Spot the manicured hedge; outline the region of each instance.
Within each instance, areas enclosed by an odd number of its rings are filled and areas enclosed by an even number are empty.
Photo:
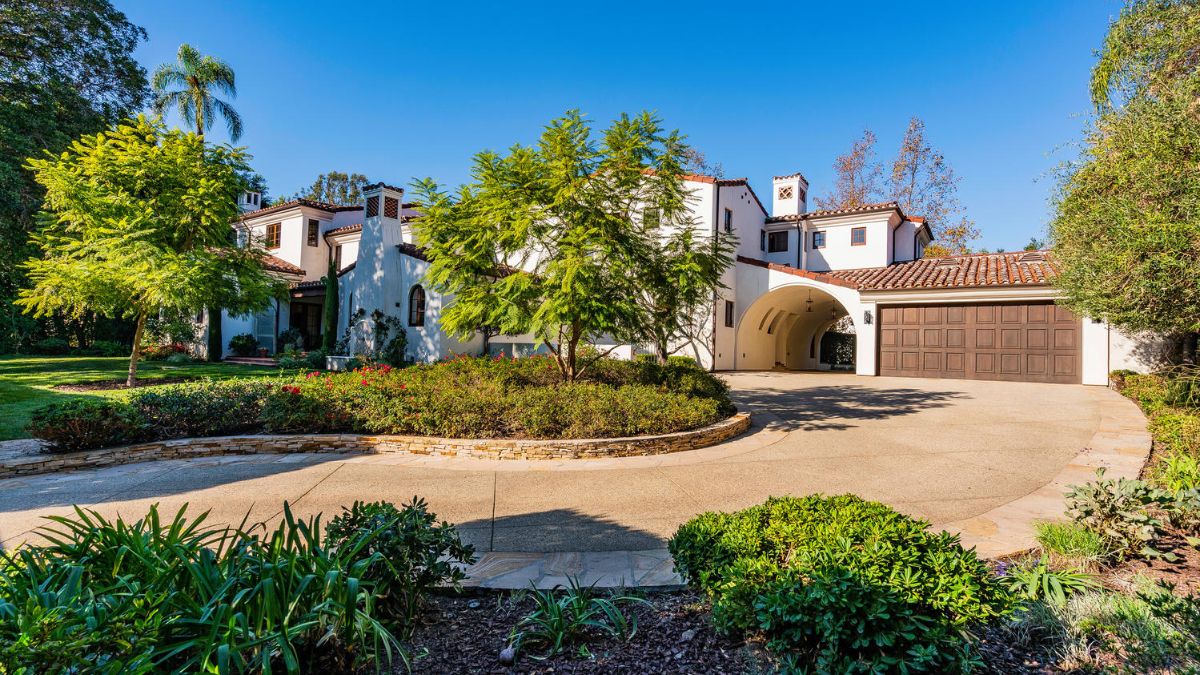
[[[712,597],[714,622],[726,632],[760,634],[785,665],[804,664],[817,672],[963,672],[978,660],[966,631],[1006,612],[1010,600],[985,563],[959,545],[956,535],[928,532],[928,523],[907,517],[884,505],[851,495],[828,497],[815,495],[802,498],[770,498],[766,503],[733,513],[705,513],[680,527],[669,544],[677,568],[691,584]]]
[[[607,359],[597,362],[587,380],[563,384],[553,361],[547,358],[501,359],[458,358],[443,362],[400,369],[385,366],[361,368],[351,372],[313,372],[289,378],[197,382],[143,389],[119,401],[83,402],[40,410],[29,430],[61,450],[97,448],[144,440],[254,433],[309,433],[340,432],[429,435],[450,437],[599,438],[676,432],[712,424],[734,412],[724,382],[690,362],[676,360],[664,365],[648,361],[626,362]]]

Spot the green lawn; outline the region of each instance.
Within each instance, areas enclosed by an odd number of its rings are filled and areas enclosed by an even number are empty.
[[[54,385],[83,383],[104,380],[125,379],[129,360],[125,357],[51,357],[9,356],[0,358],[0,440],[29,437],[24,428],[34,410],[49,403],[74,398],[112,396],[120,395],[122,390],[67,392],[51,389]],[[206,377],[217,379],[273,375],[281,372],[279,368],[216,363],[168,364],[164,362],[140,362],[139,367],[139,379],[150,380],[167,377]]]

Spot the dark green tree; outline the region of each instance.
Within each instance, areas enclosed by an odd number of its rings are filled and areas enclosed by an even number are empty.
[[[67,148],[76,137],[101,130],[141,108],[147,92],[146,73],[133,57],[133,51],[146,37],[145,30],[133,24],[107,0],[23,0],[19,2],[0,2],[0,352],[15,349],[50,320],[38,322],[22,315],[12,302],[25,279],[20,262],[37,252],[27,241],[45,192],[25,166],[26,157],[39,156],[44,149],[56,154]],[[58,316],[55,321],[64,326],[67,318]]]
[[[339,282],[337,269],[334,261],[331,257],[325,280],[325,299],[323,309],[323,320],[322,349],[327,355],[334,352],[337,339]]]
[[[1111,26],[1092,76],[1092,91],[1098,114],[1086,136],[1081,161],[1067,166],[1061,180],[1051,233],[1061,272],[1057,282],[1065,292],[1064,302],[1079,312],[1134,332],[1153,331],[1178,338],[1183,359],[1192,360],[1200,321],[1200,111],[1197,107],[1200,79],[1196,66],[1200,48],[1200,2],[1158,0],[1131,2]]]
[[[351,206],[362,203],[362,190],[369,182],[366,176],[356,173],[348,174],[336,171],[320,174],[308,189],[295,196],[336,205]]]

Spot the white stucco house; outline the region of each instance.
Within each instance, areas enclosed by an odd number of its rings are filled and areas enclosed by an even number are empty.
[[[1058,292],[1049,282],[1057,274],[1052,252],[1039,251],[924,258],[933,234],[922,218],[904,213],[894,202],[836,211],[808,211],[808,182],[800,173],[773,177],[770,211],[745,180],[687,175],[696,229],[706,236],[736,235],[739,249],[713,307],[710,333],[685,351],[713,370],[826,369],[821,337],[840,322],[853,324],[856,374],[1031,381],[1104,385],[1113,369],[1149,370],[1157,356],[1144,342],[1124,336],[1103,323],[1075,316],[1053,302]],[[291,298],[254,317],[223,316],[223,337],[252,332],[272,352],[277,335],[291,326],[300,329],[310,347],[319,344],[325,290],[321,280],[333,259],[339,272],[339,334],[359,309],[399,316],[408,334],[408,356],[415,361],[432,361],[458,353],[479,354],[484,349],[482,335],[462,342],[441,331],[437,317],[447,300],[424,285],[428,263],[415,243],[420,214],[404,200],[404,190],[380,183],[367,187],[362,205],[338,206],[300,199],[258,210],[258,194],[248,193],[240,200],[245,212],[234,226],[243,242],[251,237],[267,248],[269,268],[291,282]],[[529,354],[540,348],[529,336],[498,336],[489,339],[488,353]],[[360,345],[370,337],[364,325],[350,327]],[[626,344],[614,353],[629,358],[640,348]]]

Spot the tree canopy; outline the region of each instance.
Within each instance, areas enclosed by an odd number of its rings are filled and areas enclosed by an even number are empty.
[[[247,170],[245,153],[240,149],[206,144],[199,134],[165,129],[160,120],[141,117],[105,132],[82,137],[63,153],[28,161],[46,195],[44,210],[39,216],[42,228],[32,239],[43,254],[24,263],[32,287],[21,290],[17,305],[38,316],[60,311],[69,315],[88,311],[137,319],[137,328],[129,372],[129,384],[135,381],[139,340],[148,315],[190,313],[209,306],[221,306],[238,315],[263,309],[287,287],[264,271],[261,250],[252,244],[241,249],[233,243],[230,224],[237,215],[236,197],[245,185],[240,173]]]
[[[0,3],[0,324],[0,352],[15,348],[39,326],[21,316],[11,302],[24,279],[20,262],[34,253],[27,241],[44,193],[24,164],[27,158],[48,150],[57,154],[82,134],[98,131],[140,109],[147,91],[146,73],[133,57],[134,50],[147,34],[105,0],[29,0]]]
[[[695,232],[689,193],[682,180],[688,149],[679,131],[665,131],[660,120],[649,113],[623,115],[595,138],[591,126],[578,111],[571,111],[547,125],[535,146],[514,145],[505,155],[487,150],[475,155],[470,182],[451,195],[429,178],[413,185],[422,216],[415,228],[430,260],[428,283],[454,297],[442,313],[441,326],[462,338],[484,328],[507,334],[533,334],[553,352],[565,380],[575,380],[589,365],[579,359],[580,347],[603,339],[619,343],[649,339],[656,321],[680,321],[679,316],[655,316],[687,304],[695,295],[710,295],[716,286],[709,268],[723,271],[729,262],[705,258],[729,253],[711,239],[704,244]],[[676,329],[658,324],[658,333],[674,333]]]
[[[237,142],[243,131],[243,123],[240,115],[229,102],[217,97],[218,92],[235,99],[237,93],[234,70],[227,63],[215,57],[203,54],[185,42],[178,48],[176,63],[163,63],[155,71],[151,80],[154,95],[153,108],[159,115],[164,114],[171,109],[177,110],[181,117],[201,136],[213,125],[218,115],[225,120],[231,140]]]
[[[356,173],[346,173],[338,171],[331,171],[319,175],[307,189],[295,195],[288,197],[280,197],[276,201],[286,201],[297,198],[304,198],[341,206],[351,206],[361,204],[363,199],[362,190],[370,181],[366,176]]]
[[[1183,356],[1190,358],[1200,326],[1200,116],[1195,97],[1200,81],[1194,60],[1200,52],[1197,2],[1132,2],[1113,23],[1092,75],[1093,93],[1100,108],[1084,140],[1081,158],[1065,167],[1055,200],[1056,213],[1050,231],[1062,270],[1057,282],[1065,292],[1063,301],[1081,313],[1132,331],[1157,331],[1191,342]]]

